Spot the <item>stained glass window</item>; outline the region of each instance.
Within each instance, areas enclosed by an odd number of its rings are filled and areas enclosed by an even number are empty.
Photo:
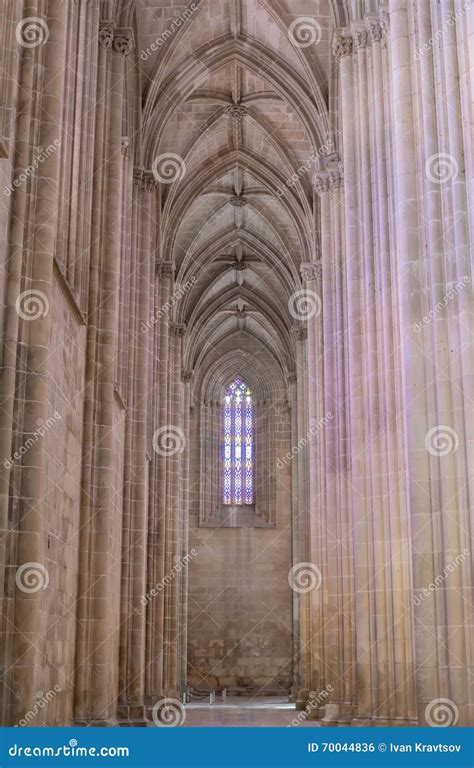
[[[251,390],[241,378],[237,377],[226,390],[223,409],[223,503],[229,505],[253,504],[253,407]]]

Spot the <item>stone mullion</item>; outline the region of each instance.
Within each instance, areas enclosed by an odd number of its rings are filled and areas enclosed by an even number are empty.
[[[95,202],[92,267],[98,273],[90,276],[96,287],[90,295],[89,323],[96,327],[92,334],[94,341],[87,364],[89,390],[85,413],[85,432],[90,424],[90,442],[84,445],[84,463],[90,475],[83,478],[83,498],[85,505],[80,548],[90,553],[90,559],[80,579],[78,614],[88,618],[86,635],[80,632],[77,644],[76,675],[76,721],[89,722],[92,718],[95,724],[109,724],[115,721],[115,703],[110,689],[113,684],[115,657],[118,646],[111,651],[109,639],[118,614],[116,585],[119,565],[114,558],[113,548],[122,529],[113,497],[115,462],[114,430],[116,357],[118,349],[118,295],[120,267],[121,201],[121,130],[123,95],[123,56],[111,50],[112,32],[110,25],[103,25],[99,33],[99,72],[97,100],[96,145],[96,175],[103,178],[96,188],[100,195]]]
[[[44,597],[43,590],[27,593],[17,589],[15,599],[15,619],[16,635],[13,646],[13,674],[15,682],[15,723],[26,713],[33,703],[35,692],[40,688],[43,663],[37,641],[45,635],[45,614],[42,608]],[[35,203],[31,219],[31,249],[34,257],[31,261],[31,290],[41,291],[50,307],[52,299],[53,267],[58,220],[60,167],[58,153],[52,153],[42,164],[41,173],[35,184]],[[22,464],[19,512],[18,565],[28,562],[44,563],[45,489],[45,440],[39,440],[32,445],[23,457]],[[40,113],[39,140],[41,145],[47,146],[57,139],[62,119],[61,101],[64,93],[65,43],[68,9],[60,0],[51,0],[49,11],[49,41],[44,47],[44,77],[37,103]],[[44,423],[48,417],[48,357],[51,334],[51,311],[30,323],[26,352],[27,374],[24,387],[24,400],[28,405],[23,414],[23,430],[24,440],[36,432],[38,423]]]

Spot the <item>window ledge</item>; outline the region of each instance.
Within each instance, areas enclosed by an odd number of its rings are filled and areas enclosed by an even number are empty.
[[[200,527],[217,528],[274,528],[276,524],[267,522],[266,517],[261,514],[254,504],[252,505],[221,505],[213,514],[201,516]]]

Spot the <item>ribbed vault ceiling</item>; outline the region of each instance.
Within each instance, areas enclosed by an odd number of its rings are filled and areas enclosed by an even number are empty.
[[[186,324],[185,353],[187,370],[196,370],[213,360],[226,339],[235,334],[236,342],[246,333],[256,348],[267,347],[279,362],[285,375],[294,369],[294,335],[290,331],[299,320],[291,316],[288,304],[291,296],[301,288],[299,263],[314,259],[317,252],[316,205],[312,182],[317,155],[333,152],[327,104],[331,72],[330,39],[334,25],[345,21],[343,4],[321,0],[206,0],[179,7],[163,0],[142,0],[143,11],[137,14],[139,53],[144,75],[143,104],[144,166],[155,170],[161,180],[160,258],[175,263],[176,279],[183,286],[195,281],[178,304],[175,321]],[[295,184],[287,183],[300,170]]]

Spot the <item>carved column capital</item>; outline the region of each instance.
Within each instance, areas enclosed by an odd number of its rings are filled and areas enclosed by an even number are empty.
[[[301,323],[300,325],[296,325],[291,327],[291,333],[293,337],[294,337],[296,341],[302,341],[306,340],[307,336],[307,327]]]
[[[300,265],[300,272],[302,279],[306,282],[315,281],[322,278],[322,264],[321,260],[317,260],[309,262],[302,262]]]
[[[381,42],[383,37],[383,31],[381,22],[378,17],[371,16],[367,18],[367,27],[369,39],[372,44]]]
[[[338,29],[334,31],[332,46],[333,55],[338,62],[346,56],[352,54],[353,50],[353,41],[352,36],[349,30]]]
[[[170,261],[162,261],[161,264],[161,273],[163,277],[169,278],[173,278],[175,270],[174,263]]]
[[[183,370],[181,376],[183,383],[189,383],[192,381],[194,372],[191,370]]]
[[[360,24],[355,23],[352,29],[353,49],[356,51],[364,50],[367,46],[368,36],[366,27],[364,22],[358,23]]]
[[[133,30],[130,28],[120,28],[115,30],[113,38],[113,47],[116,52],[125,57],[129,55],[133,49],[134,41]]]
[[[114,21],[103,21],[99,23],[99,27],[98,38],[99,46],[108,49],[112,47],[114,35]]]
[[[172,335],[178,338],[183,338],[186,331],[186,325],[184,324],[172,323],[170,325],[170,331]]]
[[[324,171],[319,171],[314,176],[314,187],[317,193],[321,195],[322,194],[330,191],[330,181],[329,174]]]

